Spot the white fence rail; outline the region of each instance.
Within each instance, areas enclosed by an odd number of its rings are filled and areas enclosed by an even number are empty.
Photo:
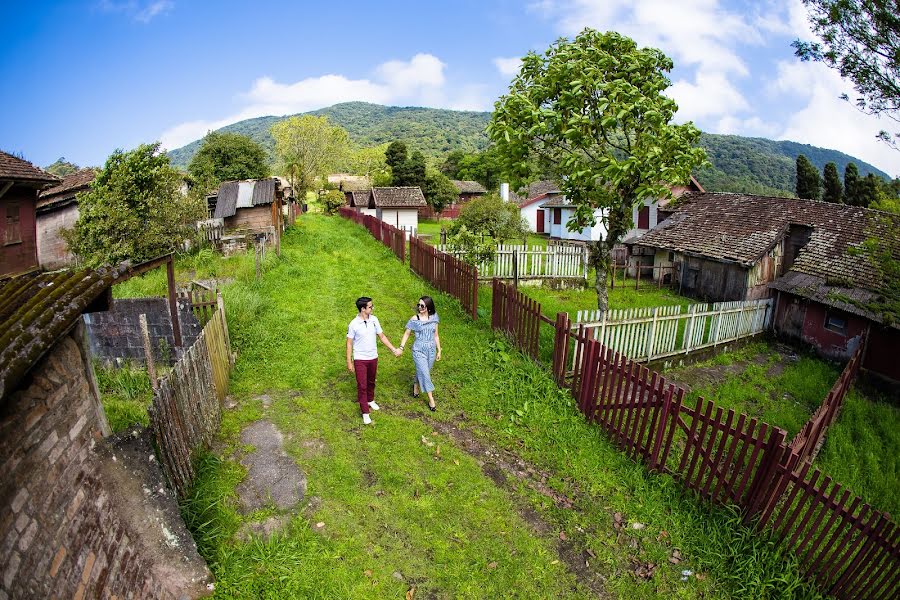
[[[479,276],[485,279],[493,278],[527,280],[525,279],[536,279],[577,278],[586,280],[588,272],[588,251],[586,246],[553,246],[549,247],[513,245],[498,245],[493,261],[485,261],[477,265]],[[447,245],[438,245],[437,249],[461,259],[465,256],[463,252],[448,249]]]
[[[677,355],[755,335],[767,329],[771,322],[774,303],[773,299],[693,304],[683,311],[681,306],[669,306],[633,309],[613,310],[603,314],[598,311],[578,311],[573,330],[584,327],[588,334],[606,346],[623,354],[633,360],[645,361]]]

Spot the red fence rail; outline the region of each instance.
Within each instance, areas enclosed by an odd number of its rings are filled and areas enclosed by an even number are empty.
[[[406,233],[403,231],[371,215],[365,215],[347,207],[339,207],[339,214],[344,217],[350,219],[367,228],[374,238],[378,240],[393,251],[394,253],[401,262],[406,262]]]
[[[822,590],[841,599],[896,598],[900,589],[900,531],[887,514],[880,513],[809,465],[808,454],[785,443],[786,431],[699,398],[691,406],[685,404],[684,390],[668,383],[665,377],[598,343],[582,329],[570,333],[566,314],[559,313],[555,325],[553,376],[561,386],[566,386],[566,371],[571,341],[574,365],[569,386],[578,407],[585,417],[606,431],[613,443],[636,460],[643,460],[652,471],[666,472],[701,497],[713,503],[735,505],[743,511],[746,523],[774,533],[801,561],[804,575]],[[492,308],[492,326],[507,333],[523,351],[533,357],[535,312],[541,306],[527,303],[519,292],[495,281]],[[843,372],[828,398],[842,398],[859,366],[859,353]],[[815,422],[821,424],[834,419],[836,408],[826,408]],[[805,440],[812,440],[822,428],[819,424]]]
[[[477,268],[436,249],[422,241],[416,236],[411,236],[409,246],[409,261],[411,269],[418,275],[440,290],[458,299],[466,312],[470,314],[473,319],[477,319],[478,295],[478,272]]]
[[[855,378],[860,366],[865,345],[865,340],[863,340],[831,389],[823,402],[791,442],[791,449],[799,455],[802,460],[813,461],[821,446],[828,428],[836,419],[851,384]]]

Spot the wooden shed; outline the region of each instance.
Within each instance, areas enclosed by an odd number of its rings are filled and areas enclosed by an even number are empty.
[[[223,182],[219,188],[216,200],[214,218],[224,220],[224,233],[241,235],[254,234],[265,235],[267,243],[280,247],[280,239],[284,221],[283,213],[284,197],[279,178],[271,177],[266,179]]]
[[[63,229],[72,229],[79,216],[77,194],[87,191],[96,176],[97,170],[86,168],[64,177],[61,183],[40,193],[36,210],[37,242],[38,261],[42,269],[52,270],[75,265],[76,257],[70,252],[66,243],[61,234]]]
[[[0,276],[28,271],[39,266],[37,247],[36,208],[39,191],[59,182],[59,179],[26,161],[0,150]]]

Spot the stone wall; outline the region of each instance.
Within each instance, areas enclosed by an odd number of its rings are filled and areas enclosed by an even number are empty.
[[[0,411],[0,551],[4,560],[0,576],[0,599],[39,598],[149,597],[162,598],[197,597],[206,593],[210,577],[180,519],[171,493],[160,485],[162,478],[155,463],[156,479],[149,481],[116,457],[117,448],[103,437],[108,432],[83,340],[83,328],[79,326],[73,333],[62,338],[34,368],[18,388],[1,400]],[[183,546],[177,549],[189,559],[185,564],[161,557],[158,541],[168,529],[177,532],[174,537]],[[169,503],[175,519],[147,513],[139,504],[142,489]],[[156,527],[157,540],[146,530]]]
[[[87,326],[89,347],[93,357],[106,361],[118,359],[130,360],[137,364],[144,364],[144,353],[139,318],[140,314],[146,314],[152,349],[156,363],[172,365],[178,359],[167,298],[143,298],[141,299],[115,299],[109,311],[84,314],[84,320]],[[184,348],[190,347],[196,340],[202,328],[185,302],[179,301],[179,320]]]

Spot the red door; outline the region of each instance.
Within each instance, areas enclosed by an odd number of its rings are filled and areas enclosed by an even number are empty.
[[[536,212],[536,233],[544,233],[545,227],[544,228],[545,218],[545,211],[539,208]]]

